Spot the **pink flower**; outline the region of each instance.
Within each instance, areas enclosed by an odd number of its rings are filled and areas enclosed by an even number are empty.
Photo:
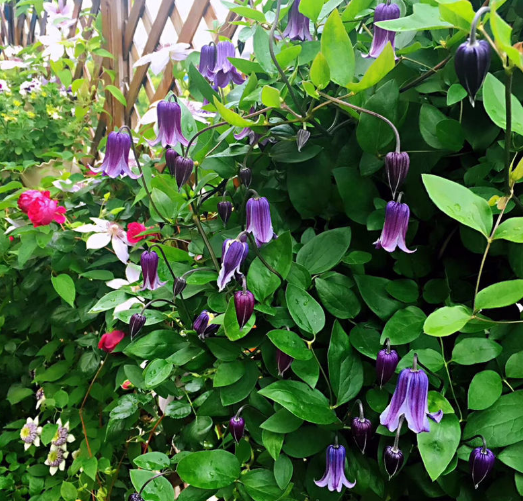
[[[124,390],[129,390],[135,387],[134,386],[129,380],[127,380],[122,383],[121,388]]]
[[[45,198],[39,198],[32,203],[29,207],[28,216],[35,227],[48,225],[53,221],[63,225],[66,219],[64,215],[66,211],[65,207],[59,206],[56,200]]]
[[[147,238],[147,236],[136,236],[147,230],[147,226],[137,222],[133,222],[128,225],[127,230],[127,239],[130,245],[134,245]]]
[[[27,214],[29,210],[30,205],[36,200],[43,198],[50,199],[50,191],[28,190],[21,194],[18,200],[18,206],[23,212]]]
[[[118,344],[122,341],[125,336],[125,333],[121,331],[116,330],[111,332],[103,334],[98,344],[98,347],[108,353],[112,353]]]

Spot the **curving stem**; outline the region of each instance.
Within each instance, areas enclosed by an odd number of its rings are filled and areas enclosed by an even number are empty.
[[[393,452],[396,453],[399,451],[399,441],[401,433],[402,426],[406,417],[403,413],[400,417],[398,427],[396,433],[394,442],[393,447]]]
[[[412,370],[414,371],[418,371],[418,354],[416,353],[414,353],[413,359],[413,363]]]
[[[487,446],[486,440],[483,435],[475,435],[467,439],[462,442],[466,443],[476,439],[476,438],[480,438],[481,439],[483,443],[482,448],[482,452],[486,454]]]
[[[484,14],[491,11],[490,7],[486,6],[484,6],[479,9],[476,13],[474,18],[471,24],[471,29],[469,41],[469,45],[471,46],[476,44],[476,34],[477,26],[483,14]]]
[[[390,338],[387,338],[385,343],[386,345],[386,353],[389,354],[391,353],[391,345]]]
[[[154,245],[149,246],[149,251],[154,248],[157,248],[160,252],[174,280],[177,278],[173,271],[167,258],[162,248],[157,244],[152,244]]]

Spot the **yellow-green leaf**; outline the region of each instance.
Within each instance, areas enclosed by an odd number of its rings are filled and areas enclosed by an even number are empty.
[[[369,88],[375,85],[395,67],[395,59],[394,50],[389,42],[379,56],[368,69],[360,82],[353,84],[348,84],[347,87],[354,92],[360,92]]]
[[[323,54],[320,51],[315,58],[312,64],[310,72],[310,76],[312,81],[317,88],[322,89],[328,85],[330,81],[330,71],[328,63]]]
[[[255,123],[243,118],[239,115],[233,111],[227,108],[214,96],[214,104],[222,118],[230,124],[234,126],[241,127],[251,127]]]
[[[273,87],[267,85],[263,87],[261,95],[262,103],[266,106],[276,108],[280,108],[280,94],[279,90]]]

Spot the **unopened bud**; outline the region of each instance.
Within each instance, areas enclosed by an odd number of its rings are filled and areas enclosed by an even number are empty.
[[[245,167],[240,169],[239,176],[242,182],[245,186],[247,188],[249,188],[251,184],[252,180],[252,172],[250,168]]]
[[[309,139],[311,134],[308,130],[304,129],[299,129],[301,130],[298,130],[296,139],[298,151],[301,152],[302,148],[305,146]]]

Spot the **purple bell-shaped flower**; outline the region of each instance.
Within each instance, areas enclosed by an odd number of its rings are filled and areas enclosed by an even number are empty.
[[[230,281],[234,278],[235,274],[240,273],[240,267],[248,254],[249,248],[247,242],[243,241],[241,237],[236,239],[226,239],[222,248],[222,264],[217,281],[219,291],[222,291]]]
[[[403,464],[404,460],[404,456],[401,450],[392,446],[387,446],[384,451],[384,465],[390,479],[400,470]]]
[[[491,49],[489,43],[484,40],[476,40],[472,41],[472,35],[469,40],[460,45],[456,51],[455,56],[455,65],[456,73],[461,84],[467,91],[471,105],[475,106],[475,98],[485,79],[490,67],[491,57]]]
[[[346,451],[344,447],[336,443],[335,445],[331,445],[327,448],[326,457],[326,470],[323,477],[319,480],[315,480],[315,484],[319,487],[327,487],[329,491],[333,492],[334,491],[341,492],[343,487],[352,488],[356,485],[356,482],[350,482],[345,475],[345,463]]]
[[[469,461],[471,473],[475,489],[479,488],[479,484],[489,476],[493,469],[495,462],[495,455],[491,450],[487,448],[485,439],[481,436],[484,446],[475,448],[470,455]]]
[[[184,146],[188,146],[188,141],[183,135],[181,127],[181,115],[182,113],[180,105],[176,102],[165,100],[158,102],[157,109],[158,130],[157,139],[148,142],[152,147],[160,143],[165,149],[168,145],[173,148],[179,143]]]
[[[194,167],[194,163],[192,159],[182,156],[177,156],[174,161],[174,175],[179,189],[188,182],[191,175]]]
[[[300,1],[302,0],[294,0],[293,4],[289,12],[287,25],[283,33],[283,38],[290,38],[290,40],[301,41],[312,41],[312,37],[309,28],[310,20],[299,11]]]
[[[391,340],[387,339],[386,344],[386,348],[380,350],[377,356],[376,364],[376,368],[377,378],[381,388],[385,384],[391,379],[394,374],[396,369],[399,362],[399,357],[398,353],[394,350],[390,348],[390,341]]]
[[[231,202],[229,201],[223,200],[219,202],[218,201],[217,208],[218,214],[221,220],[223,221],[224,225],[226,225],[232,213],[233,206]]]
[[[410,216],[410,210],[407,204],[398,202],[391,201],[386,205],[385,221],[381,236],[375,243],[376,249],[383,249],[388,252],[394,252],[398,246],[403,251],[407,253],[412,253],[416,251],[407,249],[405,240]]]
[[[139,290],[155,290],[165,285],[167,283],[160,281],[158,274],[158,269],[159,257],[157,253],[153,251],[144,251],[141,256],[141,265],[144,282],[142,288]]]
[[[165,155],[166,165],[168,169],[171,176],[175,177],[176,172],[175,169],[176,164],[176,160],[180,155],[173,149],[169,148],[165,151]]]
[[[141,330],[145,324],[147,319],[145,315],[138,313],[134,313],[131,317],[129,325],[130,325],[130,336],[132,340]]]
[[[396,194],[403,183],[408,173],[410,165],[410,159],[408,153],[404,152],[389,152],[385,158],[385,164],[387,176],[393,198],[395,198]]]
[[[219,325],[215,324],[208,324],[214,318],[214,314],[210,313],[204,309],[193,323],[193,328],[197,333],[200,339],[203,340],[208,337],[219,329]]]
[[[217,48],[217,59],[214,71],[214,82],[218,87],[223,88],[227,87],[232,82],[238,85],[242,84],[245,81],[243,77],[232,64],[229,60],[229,58],[235,58],[235,48],[231,41],[223,41],[218,43]]]
[[[235,308],[237,320],[241,331],[252,316],[254,310],[255,300],[253,293],[248,290],[244,287],[243,291],[238,291],[234,294],[234,298]]]
[[[354,441],[360,450],[364,455],[367,444],[371,437],[373,432],[372,425],[369,419],[365,418],[363,410],[363,406],[361,400],[358,399],[355,403],[358,403],[359,407],[359,417],[352,418],[351,427],[351,431]]]
[[[243,438],[244,434],[245,426],[245,422],[244,418],[238,415],[242,409],[240,409],[237,414],[230,419],[229,424],[229,429],[234,439],[237,443]]]
[[[378,27],[375,23],[374,28],[374,34],[369,54],[365,57],[376,58],[379,56],[389,41],[394,51],[395,46],[395,32]],[[377,5],[374,15],[374,23],[381,21],[385,21],[397,19],[400,17],[400,9],[398,5],[389,3],[391,1],[389,0],[385,3]]]
[[[217,55],[217,51],[216,46],[212,41],[209,45],[205,45],[201,48],[199,68],[199,72],[208,80],[212,82],[214,75],[214,71],[216,63]]]
[[[132,179],[140,178],[140,174],[133,173],[129,165],[129,155],[132,143],[132,139],[130,135],[125,132],[111,132],[108,136],[104,161],[100,167],[89,167],[92,171],[97,173],[102,172],[109,177],[114,179],[121,175],[123,177],[128,176]]]
[[[264,197],[252,197],[247,201],[246,208],[246,216],[247,222],[246,227],[246,231],[252,233],[258,247],[271,241],[274,235],[270,211],[270,206],[268,200]]]

